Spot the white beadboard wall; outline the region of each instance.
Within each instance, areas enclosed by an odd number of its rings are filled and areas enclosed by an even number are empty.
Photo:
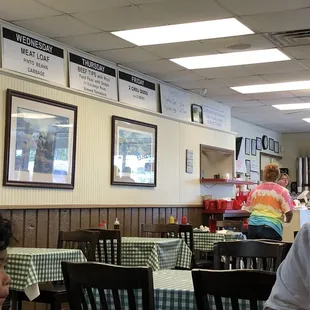
[[[5,103],[6,90],[9,88],[47,98],[78,106],[77,141],[77,146],[75,180],[75,190],[37,189],[0,186],[1,206],[30,205],[36,206],[74,204],[90,205],[94,204],[107,205],[131,204],[135,205],[152,204],[194,204],[201,203],[199,158],[200,144],[215,146],[231,149],[235,149],[235,136],[231,133],[226,133],[208,129],[202,126],[183,123],[152,114],[130,109],[81,94],[65,88],[60,88],[5,72],[0,69],[0,115],[2,120],[0,130],[0,175],[3,176],[4,133],[5,125]],[[110,186],[110,180],[111,115],[117,115],[158,125],[158,155],[157,188],[141,188]],[[194,173],[190,174],[185,174],[185,152],[186,148],[194,150]]]

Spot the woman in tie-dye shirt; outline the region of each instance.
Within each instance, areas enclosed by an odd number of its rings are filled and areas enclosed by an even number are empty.
[[[259,185],[253,189],[249,195],[247,203],[247,211],[251,213],[248,224],[248,239],[267,239],[282,240],[284,216],[287,223],[291,221],[293,214],[292,209],[293,209],[291,197],[287,189],[276,183],[280,176],[280,172],[279,167],[275,164],[268,164],[264,169],[264,183]]]

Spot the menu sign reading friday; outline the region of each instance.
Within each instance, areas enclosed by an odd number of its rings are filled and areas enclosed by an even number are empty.
[[[63,85],[65,85],[64,58],[64,50],[43,41],[31,35],[31,36],[3,27],[3,59],[2,63],[3,67],[12,70],[39,78],[43,79]]]
[[[127,73],[123,71],[119,71],[119,101],[130,104],[141,108],[150,110],[157,111],[157,104],[156,87],[155,83],[149,81],[137,76]]]
[[[99,96],[115,100],[117,100],[117,92],[116,73],[116,69],[111,67],[106,66],[105,64],[96,62],[87,58],[71,53],[69,53],[70,65],[69,64],[70,80],[70,87],[76,89],[93,94]]]

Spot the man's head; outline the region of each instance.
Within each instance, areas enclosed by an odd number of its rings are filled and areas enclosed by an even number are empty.
[[[6,273],[4,269],[7,261],[7,248],[9,245],[12,234],[11,223],[0,215],[0,304],[1,306],[4,302],[9,293],[9,288],[10,278]]]

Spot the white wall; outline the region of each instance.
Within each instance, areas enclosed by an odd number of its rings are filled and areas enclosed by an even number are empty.
[[[175,121],[156,115],[126,108],[117,104],[113,104],[72,91],[65,88],[56,88],[44,83],[39,83],[33,80],[12,75],[0,69],[0,116],[2,120],[0,128],[0,163],[3,162],[4,147],[5,109],[5,100],[6,90],[9,88],[78,106],[77,143],[75,186],[75,190],[64,190],[0,187],[1,205],[41,205],[68,204],[192,204],[201,203],[200,172],[200,144],[215,146],[231,149],[235,149],[235,138],[233,134],[211,130],[203,126]],[[111,115],[117,115],[158,125],[158,153],[157,188],[139,188],[110,186]],[[194,173],[190,174],[185,174],[185,154],[187,148],[194,151]],[[3,165],[0,164],[0,175],[3,175]]]

